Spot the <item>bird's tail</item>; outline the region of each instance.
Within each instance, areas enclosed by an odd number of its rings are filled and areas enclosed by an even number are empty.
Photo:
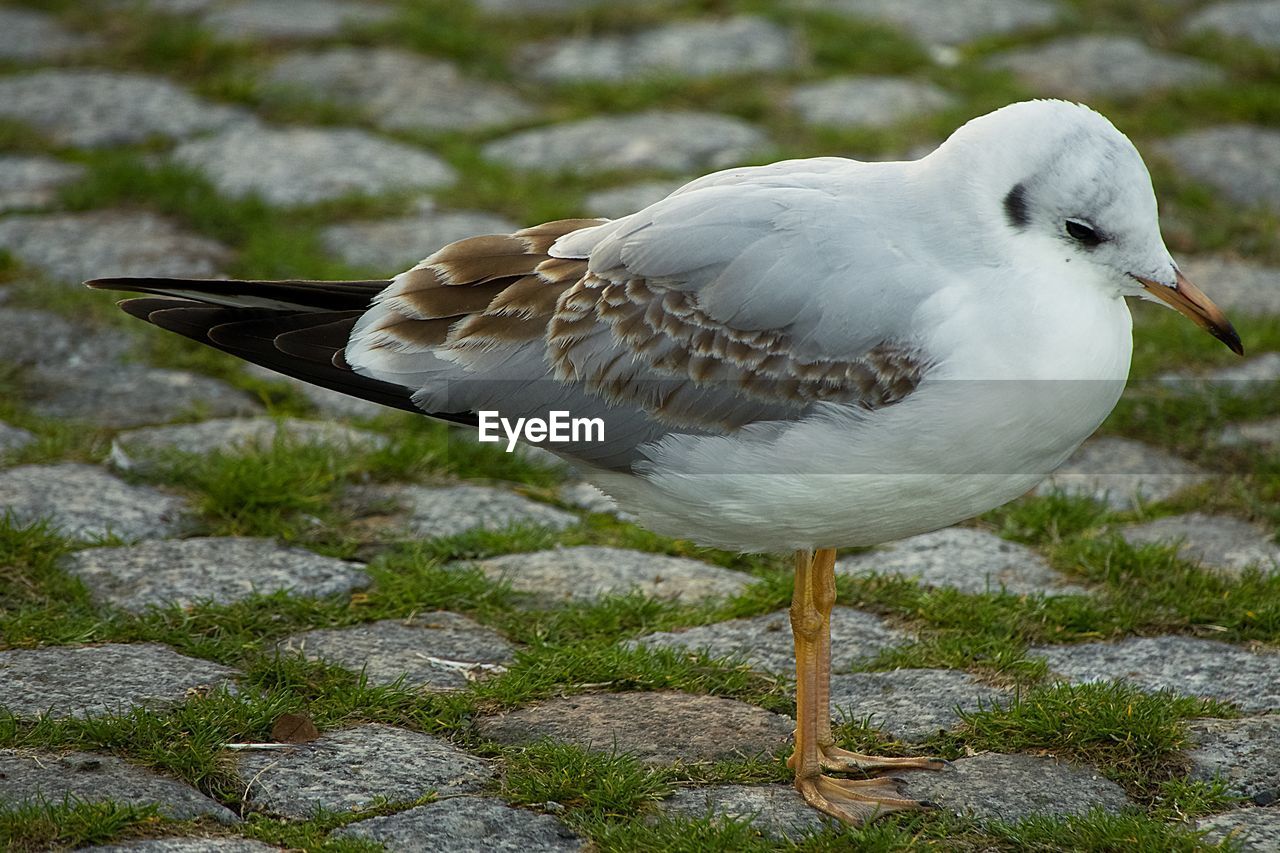
[[[242,281],[123,277],[96,279],[85,283],[91,288],[139,293],[147,296],[120,301],[119,306],[133,316],[287,376],[387,406],[418,412],[410,399],[411,389],[356,374],[342,355],[353,327],[388,281],[315,282],[309,281]]]

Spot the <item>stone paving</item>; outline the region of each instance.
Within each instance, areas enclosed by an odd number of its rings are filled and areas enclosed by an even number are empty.
[[[383,843],[393,850],[420,853],[468,853],[477,849],[477,839],[483,839],[483,850],[501,853],[524,853],[528,851],[567,853],[586,849],[586,843],[555,817],[514,808],[493,797],[452,797],[390,816],[360,821],[336,833],[338,837],[372,840]]]
[[[363,565],[325,557],[303,549],[287,548],[266,539],[198,537],[180,540],[152,540],[125,547],[91,548],[75,552],[64,559],[63,569],[82,580],[96,600],[136,613],[151,607],[189,606],[199,602],[226,604],[257,594],[268,594],[285,589],[295,595],[317,597],[344,594],[368,584]]]
[[[94,802],[122,801],[140,805],[156,803],[162,815],[178,820],[209,817],[220,823],[235,823],[240,820],[232,811],[184,784],[107,754],[76,752],[57,753],[28,750],[0,749],[0,802],[9,803],[33,802],[56,802],[68,797]]]
[[[356,620],[373,589],[365,563],[319,555],[312,544],[208,534],[196,494],[163,478],[170,455],[260,449],[275,441],[324,444],[338,454],[387,448],[398,436],[384,409],[248,367],[244,375],[294,386],[314,406],[307,418],[273,416],[257,398],[191,364],[138,361],[140,335],[66,306],[84,278],[118,275],[257,275],[264,249],[182,202],[183,187],[162,187],[163,203],[112,176],[116,156],[145,166],[180,165],[228,199],[259,199],[312,259],[356,275],[394,275],[455,238],[517,229],[531,211],[618,217],[655,201],[706,170],[784,156],[852,153],[842,139],[869,141],[876,157],[926,154],[928,123],[975,114],[974,79],[1027,95],[1106,100],[1156,169],[1162,205],[1170,183],[1251,223],[1206,240],[1176,200],[1167,229],[1180,264],[1244,330],[1250,360],[1207,368],[1170,362],[1166,386],[1193,395],[1276,382],[1280,355],[1252,342],[1280,312],[1280,263],[1260,232],[1280,208],[1280,134],[1272,111],[1230,103],[1233,86],[1255,86],[1280,38],[1280,1],[1156,3],[1122,27],[1084,19],[1076,4],[1052,0],[798,0],[776,15],[751,6],[562,0],[475,0],[469,25],[498,28],[478,42],[408,18],[423,5],[395,0],[99,0],[0,8],[0,513],[21,525],[43,520],[70,542],[49,572],[84,587],[93,609],[50,631],[20,623],[16,648],[0,644],[0,711],[27,725],[173,708],[225,690],[236,703],[257,695],[254,655],[296,655],[362,673],[374,687],[402,683],[417,710],[461,698],[520,668],[539,644],[479,610],[408,610]],[[231,744],[216,759],[244,796],[221,802],[151,766],[125,742],[73,750],[0,749],[0,805],[69,796],[158,805],[164,817],[209,819],[87,849],[247,853],[278,848],[226,834],[255,811],[297,822],[328,808],[359,818],[331,835],[407,850],[583,850],[592,844],[557,817],[558,802],[517,808],[502,798],[500,752],[548,738],[664,767],[785,754],[793,721],[747,702],[603,676],[598,684],[558,683],[536,700],[483,706],[448,733],[371,723],[357,711],[307,744]],[[529,526],[566,541],[601,543],[625,516],[608,497],[575,480],[517,491],[501,481],[405,480],[351,485],[339,507],[376,507],[355,553],[371,563],[395,539],[436,540],[444,570],[471,568],[511,588],[518,614],[534,623],[568,606],[609,610],[611,596],[636,594],[705,615],[761,594],[757,575],[626,545],[576,544],[513,554],[453,547],[451,536]],[[1272,646],[1185,636],[1130,637],[1028,650],[1069,683],[1115,680],[1233,703],[1244,717],[1193,721],[1185,761],[1192,779],[1221,779],[1247,803],[1195,822],[1211,842],[1229,836],[1247,851],[1280,847],[1280,657]],[[1274,573],[1280,554],[1265,510],[1190,511],[1183,495],[1221,474],[1210,455],[1170,450],[1157,429],[1138,440],[1111,435],[1089,441],[1039,493],[1055,489],[1091,498],[1114,513],[1094,532],[1168,546],[1228,582],[1249,568]],[[862,672],[876,656],[929,636],[912,614],[839,605],[833,615],[832,714],[911,744],[959,726],[958,712],[1001,705],[1015,694],[983,670],[909,669]],[[906,793],[983,822],[1137,806],[1096,769],[1045,755],[981,753],[959,758],[947,772],[908,774]],[[1053,570],[1042,551],[964,526],[842,556],[838,570],[854,577],[885,573],[968,594],[1109,596]],[[203,608],[273,592],[342,606],[344,617],[271,633],[243,665],[152,642],[83,642],[154,607]],[[787,610],[666,630],[628,628],[623,646],[732,659],[784,690],[795,677]],[[681,784],[643,814],[746,820],[770,838],[802,840],[825,823],[785,784]],[[1280,418],[1270,409],[1209,427],[1206,446],[1261,461],[1280,444]],[[821,22],[843,22],[870,38],[834,66]],[[918,56],[877,57],[879,37],[916,42]],[[161,56],[175,33],[198,47],[179,61]],[[155,14],[143,39],[128,20],[144,5]],[[1184,113],[1198,98],[1220,105],[1192,121]],[[217,838],[173,837],[216,825]],[[0,617],[9,572],[0,561]],[[91,197],[105,179],[110,203]],[[439,800],[405,807],[433,790]]]
[[[481,735],[502,743],[521,744],[549,738],[601,752],[627,754],[644,763],[655,765],[737,760],[770,755],[784,748],[795,722],[786,717],[740,702],[720,697],[664,691],[651,692],[586,694],[538,702],[520,709],[477,719],[476,724]],[[629,723],[620,727],[617,722],[625,719]]]
[[[913,537],[877,549],[838,560],[836,572],[854,575],[896,575],[912,578],[930,586],[946,586],[973,593],[1005,590],[1014,594],[1077,594],[1084,591],[1081,587],[1071,585],[1035,551],[982,530],[966,528],[950,528]]]
[[[284,94],[300,95],[356,110],[365,115],[379,128],[390,130],[446,131],[488,129],[530,120],[536,111],[511,91],[464,77],[449,63],[429,61],[406,51],[390,49],[335,48],[323,51],[290,53],[274,64],[264,79],[267,86]]]
[[[1137,505],[1165,500],[1186,489],[1211,479],[1209,473],[1192,464],[1151,446],[1130,439],[1103,437],[1089,440],[1069,459],[1036,489],[1037,494],[1063,493],[1067,495],[1087,497],[1116,509],[1126,509]]]
[[[1178,555],[1225,572],[1237,574],[1252,566],[1266,572],[1274,572],[1280,565],[1280,548],[1266,530],[1237,518],[1191,513],[1185,515],[1168,517],[1144,524],[1130,526],[1121,531],[1126,541],[1136,545],[1179,543]]]
[[[757,72],[777,72],[796,67],[800,50],[793,36],[777,25],[760,18],[738,17],[696,22],[680,22],[620,37],[565,39],[530,45],[517,53],[515,64],[534,78],[558,82],[581,81],[621,81],[652,76],[675,75],[693,78]]]
[[[509,584],[514,591],[556,601],[588,601],[635,592],[656,598],[689,601],[729,597],[742,592],[751,580],[750,576],[693,560],[608,547],[583,546],[547,551],[494,557],[472,564],[493,580]]]
[[[368,724],[329,733],[317,740],[284,750],[242,751],[235,772],[244,785],[248,801],[256,808],[291,819],[308,819],[320,808],[341,811],[359,810],[374,805],[380,798],[411,801],[432,791],[447,795],[476,791],[490,779],[493,771],[485,761],[468,755],[447,742],[424,734],[390,726]]]
[[[328,129],[299,127],[271,128],[254,124],[235,127],[216,136],[186,142],[174,149],[173,158],[176,163],[202,171],[220,192],[230,197],[258,196],[271,203],[283,206],[305,205],[352,195],[374,195],[391,191],[439,188],[449,185],[456,179],[452,168],[427,151],[390,141],[355,128]]]
[[[214,663],[181,655],[165,646],[150,643],[90,645],[0,651],[0,705],[17,717],[47,716],[57,718],[95,716],[123,712],[138,706],[162,708],[182,703],[193,691],[199,693],[233,685],[234,670]],[[94,673],[93,685],[85,685],[86,672]]]
[[[87,213],[11,216],[0,220],[0,246],[25,264],[60,283],[78,285],[89,278],[133,275],[217,277],[222,267],[232,259],[232,253],[218,242],[189,233],[168,220],[150,213],[96,211]]]
[[[282,651],[299,653],[309,659],[326,661],[363,673],[372,684],[391,684],[404,677],[407,686],[432,690],[452,690],[464,688],[470,683],[505,671],[513,656],[513,648],[500,634],[456,613],[439,611],[417,615],[407,620],[384,620],[348,628],[312,630],[288,637],[278,645]]]

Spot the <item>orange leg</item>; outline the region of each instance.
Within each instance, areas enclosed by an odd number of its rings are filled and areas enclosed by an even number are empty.
[[[847,823],[859,824],[889,812],[921,808],[921,802],[900,797],[897,779],[882,777],[857,780],[837,779],[822,775],[821,769],[851,770],[902,769],[914,768],[938,769],[945,763],[932,759],[892,759],[860,755],[836,748],[832,737],[829,702],[830,652],[830,615],[835,602],[834,549],[824,549],[817,552],[797,551],[791,618],[797,666],[797,722],[794,751],[787,764],[795,773],[795,786],[810,805]]]

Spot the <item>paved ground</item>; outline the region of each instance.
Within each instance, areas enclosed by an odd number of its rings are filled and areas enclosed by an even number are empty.
[[[1192,277],[1231,312],[1250,351],[1242,364],[1169,316],[1139,311],[1134,381],[1116,416],[1036,495],[972,524],[841,557],[833,697],[842,737],[859,746],[955,757],[949,772],[907,782],[936,812],[886,822],[897,849],[1109,849],[1100,838],[1145,838],[1153,850],[1229,844],[1260,851],[1280,845],[1280,577],[1280,40],[1280,2],[1033,0],[602,3],[597,0],[143,0],[0,4],[0,847],[123,850],[552,850],[773,847],[787,837],[834,849],[868,839],[824,824],[781,783],[790,719],[786,560],[709,552],[642,533],[564,468],[536,455],[511,456],[411,419],[254,371],[125,320],[78,281],[114,273],[323,277],[392,274],[450,240],[557,216],[625,213],[709,169],[788,156],[919,157],[962,120],[1019,97],[1062,96],[1096,103],[1149,154],[1171,245]],[[113,818],[92,803],[158,807]]]

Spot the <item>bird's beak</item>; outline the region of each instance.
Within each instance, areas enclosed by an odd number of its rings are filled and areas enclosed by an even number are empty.
[[[1141,276],[1133,276],[1151,294],[1189,318],[1239,355],[1244,355],[1243,345],[1237,332],[1222,311],[1197,287],[1184,276],[1181,271],[1177,271],[1175,284],[1171,287]]]

